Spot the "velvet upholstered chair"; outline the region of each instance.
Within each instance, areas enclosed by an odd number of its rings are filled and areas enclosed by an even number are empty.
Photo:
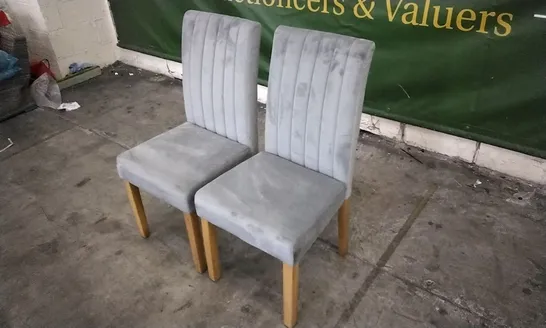
[[[184,212],[186,226],[194,263],[198,272],[204,272],[206,267],[199,221],[195,213],[194,196],[197,190],[218,176],[251,156],[257,152],[256,114],[257,110],[256,92],[258,59],[261,28],[257,22],[221,15],[194,11],[188,11],[184,16],[182,34],[182,62],[184,71],[183,90],[187,122],[137,146],[119,155],[117,159],[117,166],[120,177],[126,181],[126,188],[141,235],[145,238],[149,236],[149,230],[139,191],[140,188],[163,200]]]
[[[215,226],[222,228],[283,262],[284,325],[293,327],[297,321],[298,263],[332,218],[338,212],[339,255],[344,256],[348,250],[348,215],[358,130],[368,74],[375,46],[371,41],[328,33],[280,26],[275,33],[269,76],[269,87],[266,119],[265,150],[245,161],[199,190],[195,195],[196,210],[201,219],[205,250],[210,279],[217,280],[221,276],[216,239]]]

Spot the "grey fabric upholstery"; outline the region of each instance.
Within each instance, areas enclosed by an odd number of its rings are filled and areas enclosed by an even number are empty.
[[[182,58],[184,81],[184,97],[187,120],[204,128],[248,146],[257,153],[257,128],[256,124],[257,104],[257,77],[261,27],[259,23],[234,17],[195,11],[187,11],[184,17],[182,35]]]
[[[368,74],[375,46],[371,41],[328,33],[281,26],[275,32],[270,68],[265,139],[265,150],[313,170],[323,173],[345,183],[347,187],[346,199],[350,196],[358,128]]]
[[[251,156],[251,150],[246,146],[189,123],[184,123],[125,152],[118,156],[117,161],[118,172],[121,178],[128,181],[185,212],[191,212],[195,211],[193,199],[196,191],[222,173]]]
[[[222,173],[230,169],[256,152],[257,148],[257,130],[256,123],[257,101],[256,94],[258,61],[261,27],[257,22],[221,15],[188,10],[183,19],[182,60],[184,72],[183,89],[186,114],[188,122],[131,149],[118,156],[117,162],[118,172],[121,178],[126,180],[183,211],[192,213],[195,209],[194,196],[196,191]]]
[[[339,35],[280,26],[275,32],[270,70],[266,125],[265,150],[222,175],[198,191],[195,200],[198,215],[290,265],[298,262],[323,230],[350,193],[359,121],[370,64],[375,46],[373,42]]]
[[[272,154],[261,152],[208,184],[196,193],[195,202],[198,215],[219,227],[237,236],[248,243],[291,265],[298,262],[323,230],[344,201],[345,185],[341,182],[325,175],[308,169]]]

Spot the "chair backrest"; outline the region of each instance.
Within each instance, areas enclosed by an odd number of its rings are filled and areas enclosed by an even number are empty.
[[[183,92],[187,121],[248,146],[255,152],[257,151],[257,125],[256,121],[257,109],[257,77],[261,27],[259,23],[253,21],[222,15],[196,11],[187,11],[183,18],[182,38]]]
[[[375,45],[372,41],[334,34],[283,26],[279,26],[275,32],[269,76],[265,140],[265,150],[303,166],[322,173],[345,183],[347,187],[347,198],[350,196],[358,131],[366,84]]]

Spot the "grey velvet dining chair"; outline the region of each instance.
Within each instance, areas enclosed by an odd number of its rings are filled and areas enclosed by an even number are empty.
[[[299,262],[335,214],[338,213],[339,254],[343,256],[348,252],[349,202],[359,124],[368,74],[375,46],[372,41],[328,33],[281,26],[275,31],[270,69],[265,132],[265,150],[236,166],[199,190],[195,196],[196,210],[201,219],[205,250],[210,279],[220,279],[220,268],[215,226],[222,228],[283,262],[283,289],[284,325],[294,327],[297,319],[297,310]]]
[[[189,10],[183,17],[182,40],[183,92],[187,122],[120,154],[117,159],[117,168],[120,177],[125,180],[128,196],[142,237],[147,238],[149,234],[148,224],[141,198],[139,188],[163,200],[184,212],[185,222],[194,263],[197,271],[204,272],[206,268],[199,219],[195,213],[194,196],[196,191],[207,183],[257,152],[257,130],[256,126],[257,98],[256,94],[258,61],[261,27],[259,23],[233,17]]]

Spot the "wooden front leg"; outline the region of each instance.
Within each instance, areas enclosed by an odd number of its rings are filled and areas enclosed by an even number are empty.
[[[205,256],[203,243],[203,239],[200,227],[199,218],[196,213],[184,213],[185,223],[186,227],[191,251],[194,264],[196,269],[199,273],[203,273],[207,268],[206,260]]]
[[[221,269],[218,250],[216,231],[216,227],[205,219],[201,218],[202,231],[205,253],[209,276],[211,280],[216,281],[220,278],[221,274]]]
[[[290,328],[294,327],[297,321],[298,307],[298,295],[299,273],[299,267],[298,263],[293,266],[283,263],[283,322],[286,327]]]

